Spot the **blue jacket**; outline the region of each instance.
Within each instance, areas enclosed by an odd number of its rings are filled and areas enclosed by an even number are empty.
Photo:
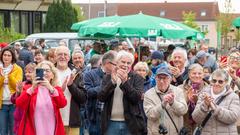
[[[100,113],[103,108],[103,104],[97,100],[97,96],[101,89],[101,85],[104,74],[104,73],[101,68],[102,67],[100,67],[95,69],[88,71],[90,72],[85,72],[84,77],[84,85],[87,92],[87,95],[88,97],[86,106],[87,110],[87,115],[90,122],[96,122],[96,118],[99,117],[99,118],[101,117],[97,114],[101,114]]]

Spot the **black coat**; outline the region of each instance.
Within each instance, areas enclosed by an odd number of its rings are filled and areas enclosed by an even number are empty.
[[[69,126],[72,127],[80,127],[81,122],[80,117],[80,105],[85,103],[87,99],[87,96],[86,91],[84,87],[83,78],[82,72],[80,71],[73,82],[73,84],[69,86],[68,87],[69,90],[72,96],[71,100],[70,109],[70,113]]]
[[[131,134],[134,135],[142,135],[146,133],[147,129],[146,130],[146,125],[144,122],[144,118],[142,110],[140,109],[141,97],[142,93],[143,95],[144,83],[144,79],[140,76],[134,73],[130,72],[128,75],[129,79],[123,84],[120,85],[120,88],[123,92],[123,101],[124,113],[125,121]],[[111,80],[111,75],[105,75],[103,79],[101,90],[99,94],[98,95],[99,100],[103,102],[104,102],[104,109],[102,113],[101,121],[101,125],[102,133],[106,133],[108,127],[108,123],[111,117],[111,114],[113,102],[114,91],[116,87],[116,84],[113,84]]]

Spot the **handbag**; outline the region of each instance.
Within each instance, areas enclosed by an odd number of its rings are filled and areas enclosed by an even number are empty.
[[[167,109],[164,108],[164,109],[169,117],[175,128],[178,134],[179,135],[188,135],[188,131],[189,132],[187,128],[186,127],[182,127],[180,131],[178,129],[174,121],[171,116],[167,110]],[[161,101],[162,101],[161,97],[157,92],[157,94]]]
[[[199,126],[195,128],[194,133],[193,131],[193,135],[201,135],[202,131],[202,130],[206,124],[208,120],[209,120],[213,113],[213,110],[211,110],[207,115]],[[216,105],[219,105],[223,100],[226,96],[222,96],[217,102]]]

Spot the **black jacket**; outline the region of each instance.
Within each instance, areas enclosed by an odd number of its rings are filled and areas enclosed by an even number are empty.
[[[128,75],[129,79],[123,84],[120,85],[120,88],[123,92],[123,101],[124,113],[125,121],[128,127],[131,134],[136,135],[142,135],[146,133],[146,127],[144,122],[144,118],[142,110],[140,109],[141,97],[144,87],[144,79],[140,76],[134,73],[130,72]],[[98,99],[103,102],[104,102],[104,109],[102,113],[101,121],[101,125],[102,133],[106,132],[108,127],[108,123],[111,117],[112,106],[113,104],[113,99],[114,91],[116,87],[116,84],[113,84],[111,80],[111,75],[105,75],[103,79],[101,90],[99,94],[98,95]]]
[[[87,99],[87,96],[86,91],[84,87],[83,80],[83,76],[81,71],[79,71],[78,74],[73,82],[73,84],[69,86],[68,87],[69,90],[72,96],[71,100],[70,109],[70,113],[69,126],[72,127],[80,127],[81,122],[80,117],[80,105],[85,103]]]

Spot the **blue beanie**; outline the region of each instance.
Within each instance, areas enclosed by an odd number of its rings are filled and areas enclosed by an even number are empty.
[[[154,51],[151,56],[151,59],[158,59],[163,60],[164,59],[164,55],[162,51]]]

